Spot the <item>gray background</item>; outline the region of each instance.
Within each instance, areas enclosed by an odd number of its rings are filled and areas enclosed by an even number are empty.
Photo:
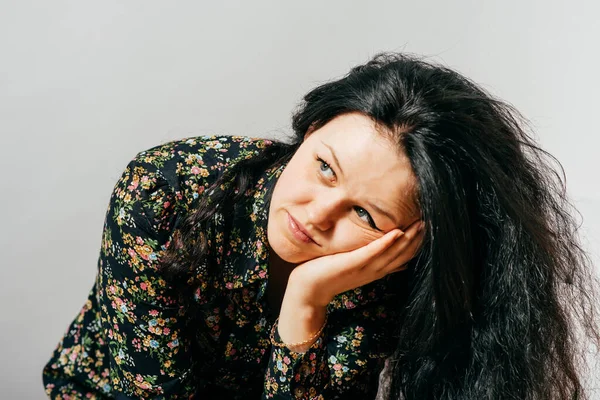
[[[427,55],[460,71],[516,106],[532,123],[542,145],[561,160],[566,172],[569,193],[583,215],[584,240],[597,261],[600,238],[600,203],[597,117],[600,62],[598,51],[600,5],[591,1],[395,1],[391,2],[311,1],[229,1],[225,2],[177,1],[0,1],[0,73],[1,195],[0,358],[0,399],[44,399],[40,372],[67,326],[83,304],[94,279],[104,216],[111,190],[128,161],[139,151],[169,140],[209,133],[237,134],[260,137],[283,137],[289,130],[289,115],[304,93],[317,84],[339,76],[380,50],[402,50]]]

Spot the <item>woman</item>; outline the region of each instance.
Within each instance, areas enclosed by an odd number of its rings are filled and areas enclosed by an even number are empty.
[[[515,112],[454,71],[403,54],[381,54],[342,78],[311,90],[294,116],[292,145],[239,137],[200,137],[171,142],[139,153],[128,166],[113,191],[105,223],[97,279],[88,300],[43,371],[46,390],[51,398],[301,398],[374,398],[385,359],[389,359],[380,396],[407,399],[517,399],[584,398],[574,337],[578,321],[589,338],[600,344],[589,261],[579,246],[560,181],[519,125]]]

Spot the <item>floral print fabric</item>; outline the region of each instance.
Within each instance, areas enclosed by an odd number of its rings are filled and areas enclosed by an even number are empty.
[[[268,250],[266,235],[269,196],[284,165],[264,171],[234,209],[233,215],[217,215],[206,235],[218,270],[200,267],[196,274],[197,289],[194,293],[200,320],[193,340],[183,334],[182,307],[174,290],[159,273],[160,260],[179,225],[218,176],[241,160],[252,157],[273,142],[268,140],[223,136],[200,136],[169,142],[141,152],[128,164],[113,190],[104,222],[96,280],[82,309],[70,325],[42,372],[46,393],[52,399],[103,399],[107,398],[174,399],[208,398],[235,399],[290,399],[375,398],[378,376],[393,343],[391,336],[394,317],[390,312],[397,301],[398,274],[337,296],[328,307],[329,316],[326,330],[308,352],[299,353],[271,345],[269,335],[276,317],[267,304]],[[233,227],[225,236],[225,225]]]

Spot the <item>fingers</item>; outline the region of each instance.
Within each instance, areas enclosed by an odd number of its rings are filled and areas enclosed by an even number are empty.
[[[407,263],[417,252],[421,244],[424,231],[419,229],[422,222],[418,221],[410,226],[405,232],[395,229],[387,233],[381,237],[358,249],[343,253],[338,253],[314,259],[305,263],[300,267],[295,269],[296,276],[300,276],[297,271],[305,271],[307,281],[313,280],[322,285],[321,292],[329,292],[334,295],[369,283],[381,278],[398,269],[402,265]]]
[[[388,251],[381,255],[381,256],[373,267],[379,271],[384,275],[397,270],[400,268],[414,257],[421,246],[424,238],[424,223],[421,221],[415,221],[405,232],[402,238],[389,247]]]
[[[423,236],[423,224],[419,219],[407,228],[405,232],[397,229],[388,232],[380,238],[364,246],[353,251],[336,255],[336,260],[335,264],[330,264],[331,268],[335,268],[339,272],[346,271],[363,275],[366,281],[371,281],[383,277],[395,269],[408,262],[416,253],[420,246]]]
[[[398,229],[394,229],[378,239],[373,241],[370,243],[353,251],[344,254],[343,256],[342,263],[349,268],[363,267],[369,264],[396,242],[405,234]]]

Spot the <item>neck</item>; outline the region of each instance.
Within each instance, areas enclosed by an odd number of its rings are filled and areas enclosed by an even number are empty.
[[[269,257],[267,294],[269,303],[273,310],[278,314],[282,303],[290,274],[297,264],[290,263],[280,258],[275,252],[271,251]]]

